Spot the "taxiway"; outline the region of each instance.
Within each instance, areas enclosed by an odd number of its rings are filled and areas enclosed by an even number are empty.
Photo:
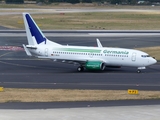
[[[145,70],[143,70],[141,74],[136,74],[136,68],[123,67],[119,69],[120,68],[108,68],[103,72],[90,72],[86,71],[79,74],[76,70],[77,66],[69,64],[60,63],[54,62],[50,60],[46,60],[28,57],[23,50],[19,50],[15,51],[11,50],[0,50],[0,72],[1,70],[0,77],[1,77],[0,81],[0,85],[5,87],[14,88],[43,88],[66,89],[98,89],[121,90],[133,89],[146,90],[160,90],[160,80],[159,82],[160,74],[160,64],[158,63],[149,67]],[[159,40],[159,36],[150,36],[144,37],[146,36],[116,37],[118,36],[112,37],[103,37],[103,36],[99,38],[104,46],[114,47],[118,47],[131,48],[140,47],[159,46],[160,44]],[[69,45],[92,46],[96,46],[96,37],[81,37],[83,36],[77,37],[66,37],[60,36],[58,37],[49,37],[49,39],[64,45],[68,44]],[[4,36],[0,38],[0,46],[17,46],[21,47],[22,44],[27,44],[27,40],[26,37],[18,37]]]

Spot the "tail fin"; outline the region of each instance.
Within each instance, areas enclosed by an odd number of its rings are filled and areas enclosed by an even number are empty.
[[[33,19],[30,15],[29,13],[23,13],[23,17],[26,31],[28,42],[29,45],[44,44],[48,44],[59,45],[61,45],[54,42],[48,40],[39,28]]]

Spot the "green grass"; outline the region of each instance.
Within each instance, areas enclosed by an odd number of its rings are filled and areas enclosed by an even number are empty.
[[[160,28],[160,13],[154,12],[145,13],[143,12],[106,12],[98,13],[95,12],[91,13],[67,13],[63,14],[59,13],[53,14],[44,14],[32,15],[36,22],[39,25],[41,29],[70,29],[77,30],[75,29],[82,30],[80,29],[99,30],[159,30]],[[6,16],[1,16],[0,21],[0,25],[12,28],[20,29],[24,29],[22,15],[4,15]]]
[[[54,3],[50,4],[40,4],[42,5],[34,4],[0,4],[0,8],[54,8],[52,7],[56,8],[54,7],[59,8],[87,8],[85,7],[90,8],[103,8],[107,9],[105,8],[110,9],[156,9],[160,7],[158,6],[154,7],[150,6],[146,5],[148,6],[142,6],[138,5],[138,6],[133,5],[135,6],[129,5],[100,5],[96,3],[90,4],[92,3],[88,4],[85,4],[81,3],[77,4],[63,3]]]
[[[0,103],[9,102],[49,102],[68,101],[98,101],[117,100],[123,100],[140,99],[160,99],[160,92],[158,91],[139,91],[139,94],[135,94],[135,95],[128,94],[127,90],[82,90],[74,89],[76,90],[62,89],[24,89],[10,88],[6,88],[5,87],[4,92],[0,92],[0,95],[4,97],[0,97]]]

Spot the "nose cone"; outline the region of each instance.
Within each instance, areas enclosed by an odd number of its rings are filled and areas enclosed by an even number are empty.
[[[150,64],[153,64],[157,63],[157,60],[153,58],[152,58],[150,62],[152,63]]]

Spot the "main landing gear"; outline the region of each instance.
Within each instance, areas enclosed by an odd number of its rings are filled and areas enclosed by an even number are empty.
[[[84,71],[84,67],[83,66],[79,66],[77,69],[78,72],[80,72]]]
[[[137,73],[141,73],[141,69],[140,71],[138,68]]]

